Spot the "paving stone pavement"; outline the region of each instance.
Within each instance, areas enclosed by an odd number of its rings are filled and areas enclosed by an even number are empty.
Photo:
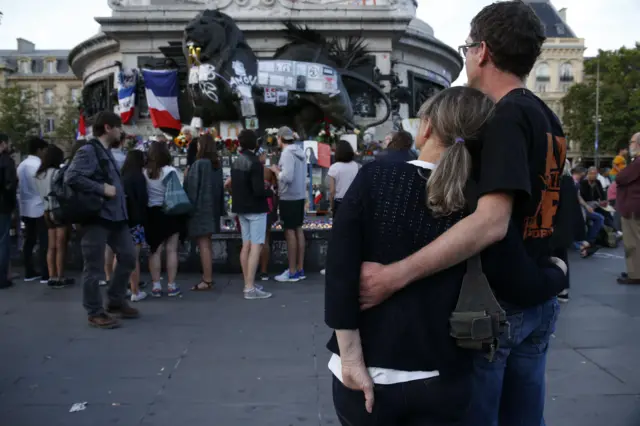
[[[216,290],[197,294],[186,291],[183,298],[146,300],[137,305],[144,315],[141,319],[127,322],[119,330],[95,330],[86,325],[79,287],[53,291],[40,284],[20,282],[16,288],[0,291],[0,426],[96,426],[119,425],[163,426],[167,425],[274,426],[339,425],[332,407],[330,375],[326,367],[329,355],[324,346],[330,334],[323,322],[323,281],[319,275],[313,274],[304,282],[294,284],[266,283],[276,297],[262,301],[243,301],[240,276],[216,276]],[[623,269],[622,250],[611,250],[587,260],[575,259],[572,263],[572,301],[563,307],[548,362],[548,399],[545,418],[548,426],[640,426],[640,287],[618,286],[614,277]],[[180,281],[184,291],[199,279],[196,275]],[[87,401],[86,410],[69,413],[72,404]]]

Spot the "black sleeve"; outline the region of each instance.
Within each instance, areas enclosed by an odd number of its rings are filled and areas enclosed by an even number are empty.
[[[361,170],[354,180],[342,201],[340,208],[340,214],[334,219],[332,232],[327,253],[325,285],[325,322],[330,328],[339,330],[343,329],[354,330],[359,328],[360,311],[359,298],[359,287],[360,269],[362,264],[365,232],[366,190],[365,173]]]
[[[505,105],[496,110],[494,117],[487,123],[481,137],[482,146],[480,160],[480,172],[478,184],[479,196],[497,192],[514,194],[514,198],[527,199],[531,196],[531,187],[528,155],[530,144],[522,111],[509,105]]]
[[[194,138],[188,146],[187,149],[187,166],[191,166],[196,160],[198,145],[197,138]]]
[[[564,273],[547,258],[535,261],[527,252],[520,234],[514,225],[510,224],[506,238],[483,251],[482,257],[485,273],[489,282],[501,299],[522,307],[531,307],[542,303],[550,299],[568,287],[568,280]]]
[[[579,191],[582,198],[585,202],[589,202],[594,200],[592,196],[590,187],[587,180],[583,179],[580,183],[580,186]]]
[[[11,157],[8,157],[4,165],[4,171],[2,179],[2,183],[4,191],[13,191],[17,186],[18,182],[17,173],[14,161]]]
[[[272,195],[272,190],[265,188],[264,177],[264,170],[262,164],[257,161],[252,163],[250,172],[252,189],[253,194],[257,197],[262,197],[266,198]]]

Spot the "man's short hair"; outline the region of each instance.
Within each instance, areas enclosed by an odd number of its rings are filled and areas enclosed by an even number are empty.
[[[518,0],[494,3],[485,7],[472,19],[470,35],[473,42],[485,42],[490,53],[491,60],[498,69],[524,79],[531,71],[541,52],[542,45],[546,39],[543,27],[539,19],[529,5]]]
[[[257,137],[255,133],[251,130],[247,129],[242,129],[238,135],[239,144],[242,150],[255,150],[257,147]]]
[[[390,141],[386,149],[395,150],[407,150],[412,148],[414,140],[412,134],[406,131],[402,130],[393,133]]]
[[[0,133],[0,143],[8,143],[9,141],[9,137],[8,135],[4,133]]]
[[[277,136],[287,143],[291,143],[295,140],[295,136],[294,133],[291,128],[287,127],[288,126],[284,126],[280,128],[279,128]]]
[[[95,119],[94,123],[92,127],[93,137],[101,137],[106,133],[105,126],[116,127],[122,127],[122,121],[120,116],[111,111],[103,111],[98,113]]]
[[[46,141],[38,137],[34,136],[28,139],[27,144],[28,154],[31,155],[37,155],[38,151],[42,150],[47,148],[48,144]]]

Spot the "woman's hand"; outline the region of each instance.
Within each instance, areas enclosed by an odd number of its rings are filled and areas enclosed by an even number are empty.
[[[350,389],[364,392],[365,400],[365,408],[368,413],[372,413],[374,402],[374,392],[373,381],[369,374],[363,359],[363,358],[352,360],[341,358],[342,370],[342,376],[343,384]]]

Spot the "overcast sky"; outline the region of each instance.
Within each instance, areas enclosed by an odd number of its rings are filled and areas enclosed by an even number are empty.
[[[0,49],[15,49],[15,39],[21,37],[35,42],[37,47],[43,49],[70,49],[83,40],[98,32],[99,26],[92,18],[96,16],[109,16],[111,11],[107,4],[107,0],[55,0],[55,7],[47,6],[43,0],[0,0],[0,10],[4,15],[0,24]],[[564,7],[568,8],[568,24],[578,36],[586,39],[587,55],[594,55],[598,49],[615,49],[623,45],[633,46],[635,41],[640,41],[640,32],[638,22],[640,15],[640,0],[554,0],[557,9]],[[418,16],[430,24],[434,29],[436,37],[453,47],[463,44],[468,33],[470,20],[482,7],[492,2],[491,0],[419,0]],[[464,71],[457,83],[465,83]]]

